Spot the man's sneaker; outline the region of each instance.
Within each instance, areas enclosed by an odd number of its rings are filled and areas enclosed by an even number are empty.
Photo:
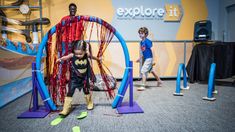
[[[144,86],[142,86],[136,89],[139,91],[144,91],[146,88]]]

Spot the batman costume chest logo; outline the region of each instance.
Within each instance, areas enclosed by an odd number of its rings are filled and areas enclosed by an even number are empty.
[[[73,60],[73,64],[77,71],[78,69],[79,73],[83,74],[87,72],[88,62],[89,61],[85,58],[86,59],[80,59],[74,58]]]

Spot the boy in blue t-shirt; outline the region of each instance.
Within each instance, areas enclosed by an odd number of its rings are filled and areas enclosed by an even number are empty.
[[[140,57],[136,62],[140,62],[140,58],[141,60],[143,56],[144,61],[143,65],[141,69],[142,79],[142,86],[137,90],[141,91],[145,90],[147,74],[148,72],[152,73],[154,77],[155,77],[158,82],[157,86],[160,86],[162,83],[161,79],[158,77],[156,73],[152,70],[153,64],[153,57],[151,48],[152,46],[152,41],[147,38],[148,34],[148,29],[145,27],[141,27],[138,32],[139,33],[139,37],[141,38],[140,46],[142,53],[142,55]]]

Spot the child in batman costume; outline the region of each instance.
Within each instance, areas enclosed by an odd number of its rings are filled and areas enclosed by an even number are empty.
[[[68,90],[67,95],[65,98],[65,100],[62,113],[61,111],[59,115],[66,116],[71,112],[72,106],[71,104],[73,95],[77,87],[81,92],[82,88],[85,95],[85,97],[87,104],[87,109],[90,110],[94,108],[93,103],[90,92],[90,87],[89,80],[91,76],[91,68],[90,63],[88,59],[88,56],[86,51],[87,47],[87,43],[84,41],[80,40],[78,41],[74,41],[73,44],[73,48],[72,53],[69,54],[58,59],[57,58],[57,62],[61,62],[64,61],[69,60],[71,68],[70,73],[70,79],[68,85]]]

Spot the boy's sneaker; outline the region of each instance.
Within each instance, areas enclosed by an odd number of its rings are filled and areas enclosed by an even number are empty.
[[[163,82],[163,80],[162,82],[161,80],[157,82],[157,87],[161,87],[161,86]]]
[[[141,87],[137,88],[138,91],[144,91],[146,89],[144,84],[142,84]]]
[[[146,88],[142,86],[136,89],[139,91],[144,91]]]

